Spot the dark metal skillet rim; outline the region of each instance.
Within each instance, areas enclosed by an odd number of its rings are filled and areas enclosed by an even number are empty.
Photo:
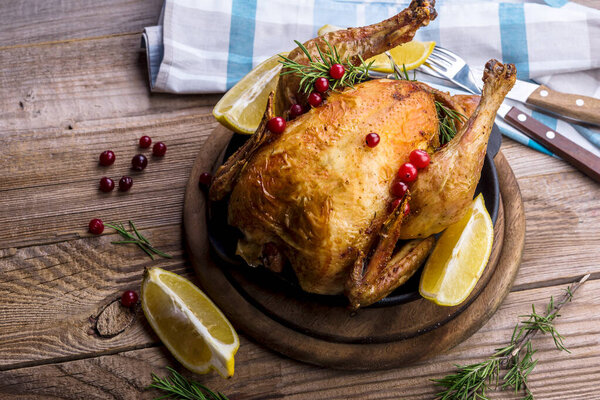
[[[342,296],[320,295],[307,293],[301,290],[294,276],[283,277],[262,267],[254,268],[247,265],[239,256],[235,255],[235,245],[239,236],[239,232],[227,224],[227,202],[214,203],[210,201],[207,208],[208,236],[212,251],[221,268],[238,268],[242,267],[247,278],[259,280],[267,285],[272,285],[278,290],[285,290],[295,297],[300,297],[308,301],[312,301],[333,306],[346,306],[347,300]],[[499,149],[501,141],[501,134],[498,127],[494,124],[476,195],[483,191],[486,207],[495,225],[497,219],[499,204],[499,182],[493,159]],[[393,306],[419,299],[418,284],[422,270],[422,267],[417,273],[395,291],[370,307],[382,307]],[[246,135],[234,134],[226,149],[224,159],[226,159],[250,137]]]

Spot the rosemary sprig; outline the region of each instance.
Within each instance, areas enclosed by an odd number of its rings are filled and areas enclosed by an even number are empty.
[[[283,55],[279,55],[281,59],[279,61],[283,66],[283,71],[280,75],[295,74],[301,77],[300,84],[300,89],[303,93],[307,93],[311,91],[317,79],[323,77],[329,80],[331,89],[335,90],[339,87],[354,87],[354,85],[368,79],[369,70],[374,61],[366,64],[362,57],[358,56],[361,62],[359,66],[354,66],[350,61],[349,56],[344,60],[340,56],[336,47],[331,45],[327,40],[323,39],[327,46],[327,51],[323,52],[319,46],[316,46],[319,54],[319,59],[312,56],[304,45],[296,40],[294,41],[297,45],[305,54],[309,61],[308,65],[301,64]],[[341,79],[330,78],[329,71],[333,64],[340,64],[344,66],[345,72]]]
[[[167,393],[164,395],[156,398],[153,400],[170,399],[193,400],[229,400],[226,396],[218,392],[215,393],[206,387],[195,381],[191,381],[187,379],[179,373],[170,367],[167,367],[171,374],[171,375],[165,378],[159,378],[156,374],[152,373],[153,383],[147,388],[154,388]]]
[[[119,241],[114,241],[110,243],[115,244],[135,244],[141,249],[154,261],[154,254],[158,255],[165,258],[172,258],[172,256],[161,251],[152,246],[148,239],[143,236],[137,229],[134,224],[130,219],[128,222],[130,227],[134,234],[126,230],[126,229],[122,223],[106,224],[106,226],[116,230],[125,240]]]
[[[385,52],[385,53],[388,57],[391,65],[391,68],[394,72],[395,79],[400,80],[412,81],[416,81],[416,70],[417,69],[413,70],[413,77],[412,79],[410,78],[405,64],[402,64],[402,70],[400,70],[400,69],[393,59],[393,58],[389,52]]]
[[[558,312],[562,306],[571,301],[575,291],[589,278],[588,274],[566,289],[565,293],[557,303],[551,296],[545,315],[538,314],[532,305],[532,313],[526,316],[526,320],[521,321],[515,326],[509,345],[496,351],[493,355],[483,362],[461,366],[456,364],[457,372],[440,379],[433,380],[437,386],[445,389],[436,395],[436,399],[443,400],[454,400],[473,399],[488,400],[486,392],[491,389],[514,389],[516,393],[522,392],[525,400],[534,400],[532,393],[527,385],[527,380],[530,373],[535,367],[538,361],[533,359],[535,352],[532,347],[532,339],[536,333],[548,334],[552,336],[557,349],[567,351],[563,342],[563,338],[554,327],[553,322],[559,316]],[[507,372],[501,377],[501,370]]]
[[[467,119],[465,115],[461,113],[451,109],[447,107],[439,101],[435,101],[435,105],[439,123],[440,144],[444,145],[454,138],[457,132],[457,124]]]

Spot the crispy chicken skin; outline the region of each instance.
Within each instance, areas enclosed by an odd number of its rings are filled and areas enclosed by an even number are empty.
[[[438,122],[434,102],[434,96],[411,82],[390,80],[374,80],[357,85],[356,89],[330,95],[326,104],[311,111],[288,123],[284,134],[274,142],[261,148],[243,170],[232,192],[229,205],[230,224],[239,228],[247,237],[238,244],[238,253],[252,265],[260,264],[263,244],[274,242],[292,264],[303,290],[317,293],[336,294],[343,291],[349,265],[353,264],[359,250],[365,250],[375,229],[388,215],[387,208],[391,199],[389,190],[399,166],[408,160],[409,152],[416,148],[426,149],[431,141],[438,136]],[[376,148],[365,146],[365,134],[376,131],[382,140]]]
[[[251,266],[263,265],[279,273],[287,262],[292,267],[302,288],[309,292],[324,294],[346,294],[353,309],[368,305],[384,297],[412,276],[428,255],[435,242],[433,235],[460,219],[471,200],[479,177],[495,113],[515,80],[515,67],[492,60],[485,67],[483,96],[450,96],[419,82],[382,79],[371,80],[340,92],[331,92],[324,104],[287,123],[285,131],[277,136],[266,129],[266,122],[273,116],[274,100],[271,94],[264,117],[255,134],[217,170],[209,194],[211,202],[229,197],[228,223],[240,229],[244,237],[238,243],[237,251]],[[408,9],[391,19],[375,25],[330,34],[327,39],[351,58],[359,54],[366,58],[411,38],[417,28],[435,17],[434,1],[414,0]],[[431,153],[431,164],[420,172],[405,198],[392,209],[393,199],[390,189],[399,168],[414,149],[425,149]],[[459,129],[455,138],[441,149],[439,141],[439,124],[435,100],[470,117]],[[286,102],[298,100],[297,83],[290,75],[280,77],[278,93]],[[372,148],[365,145],[365,135],[375,131],[380,137],[379,145]],[[321,44],[318,38],[306,43],[309,49]],[[411,213],[403,212],[408,203]],[[399,239],[408,240],[398,246]]]

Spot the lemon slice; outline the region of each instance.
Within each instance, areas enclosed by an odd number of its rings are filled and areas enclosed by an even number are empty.
[[[225,94],[215,106],[213,110],[213,114],[219,123],[236,132],[244,134],[253,134],[257,128],[265,111],[268,95],[276,88],[277,82],[282,65],[279,63],[280,57],[276,54],[254,68]],[[282,53],[283,56],[289,53]]]
[[[329,24],[327,24],[318,29],[318,36],[321,36],[331,32],[334,32],[339,30],[343,30],[345,28],[341,28],[341,27]]]
[[[461,220],[450,226],[443,232],[425,266],[421,278],[419,291],[423,297],[433,301],[438,305],[449,306],[457,305],[463,302],[471,292],[479,279],[488,261],[491,252],[493,241],[493,227],[491,219],[485,207],[483,196],[479,194],[473,202],[466,214]]]
[[[398,46],[389,51],[394,61],[401,69],[404,64],[406,70],[411,70],[415,69],[424,63],[431,54],[437,42],[425,42],[411,41]],[[393,71],[389,58],[383,53],[366,60],[367,63],[374,61],[371,69],[382,72],[392,73]]]
[[[188,280],[176,274],[154,267],[146,271],[142,283],[141,298],[144,314],[155,332],[177,360],[188,369],[196,373],[206,373],[213,369],[224,377],[231,377],[234,372],[234,356],[239,347],[239,339],[232,326],[223,314],[216,306],[201,290]]]

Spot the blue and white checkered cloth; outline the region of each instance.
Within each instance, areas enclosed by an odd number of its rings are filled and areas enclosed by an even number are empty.
[[[341,26],[362,26],[381,21],[401,11],[411,2],[405,0],[166,0],[157,26],[144,29],[143,40],[147,53],[151,91],[159,92],[182,93],[206,93],[225,92],[258,64],[274,54],[294,48],[293,40],[305,41],[317,35],[317,29],[326,24]],[[556,90],[600,98],[600,11],[566,0],[486,0],[482,1],[436,0],[437,19],[417,32],[416,40],[433,41],[459,54],[473,67],[482,67],[491,57],[516,64],[519,79],[530,79]],[[532,111],[534,116],[579,144],[600,156],[600,151],[583,138],[569,123]],[[536,147],[512,128],[504,127],[502,132],[532,147]],[[600,146],[600,134],[596,135]]]

